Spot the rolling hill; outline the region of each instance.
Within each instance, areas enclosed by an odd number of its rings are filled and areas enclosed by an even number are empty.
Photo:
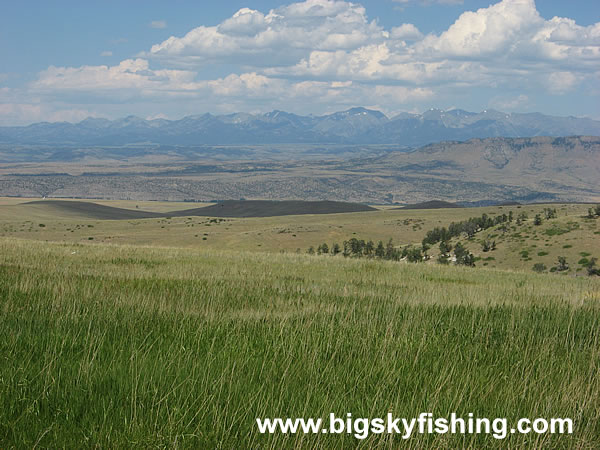
[[[270,217],[292,215],[349,213],[353,212],[376,211],[372,207],[360,204],[330,201],[263,201],[259,200],[253,201],[226,201],[205,207],[165,212],[161,213],[102,205],[91,202],[60,200],[29,201],[28,205],[43,205],[60,213],[65,213],[69,215],[78,215],[85,218],[103,220],[121,220],[199,216],[225,217],[234,218],[263,217]]]

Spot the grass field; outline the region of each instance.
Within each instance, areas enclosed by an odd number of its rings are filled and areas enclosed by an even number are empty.
[[[598,448],[600,432],[600,284],[597,279],[325,257],[303,255],[76,243],[52,243],[0,237],[0,435],[0,448],[79,448],[83,447],[282,448]],[[399,417],[412,417],[426,411],[442,417],[452,412],[495,418],[571,417],[575,423],[574,435],[512,435],[505,441],[482,435],[420,435],[407,441],[383,433],[360,441],[349,435],[259,435],[255,417],[326,417],[330,412],[357,417],[381,417],[390,412]]]
[[[600,219],[584,219],[590,205],[569,204],[559,205],[539,205],[423,210],[397,210],[386,208],[371,212],[248,218],[216,218],[191,216],[132,220],[97,220],[66,210],[61,210],[45,204],[27,204],[31,199],[0,198],[0,236],[59,242],[100,243],[182,247],[215,250],[232,250],[270,252],[305,253],[310,246],[316,247],[323,243],[330,245],[354,238],[387,242],[391,237],[397,245],[420,244],[427,231],[484,214],[492,217],[513,211],[515,217],[524,212],[529,217],[521,226],[513,222],[505,232],[496,227],[478,233],[472,241],[461,240],[479,259],[477,268],[494,268],[531,271],[534,264],[543,263],[549,271],[556,264],[558,256],[566,256],[570,268],[565,274],[585,275],[585,266],[579,263],[594,257],[600,258]],[[163,213],[202,206],[194,203],[111,201],[94,201],[102,205]],[[534,216],[549,206],[557,209],[557,218],[543,221],[539,227],[533,224]],[[484,239],[496,240],[497,250],[483,253],[481,244]],[[430,252],[432,257],[430,263],[435,264],[439,248],[433,247]]]

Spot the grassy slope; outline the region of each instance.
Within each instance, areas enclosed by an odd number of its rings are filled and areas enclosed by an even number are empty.
[[[330,246],[335,242],[341,243],[353,237],[387,241],[390,237],[398,244],[420,243],[426,232],[433,228],[486,213],[492,216],[513,211],[515,216],[524,211],[530,218],[521,227],[512,222],[510,231],[504,234],[494,228],[478,234],[473,242],[463,242],[477,257],[494,259],[477,262],[478,267],[530,270],[535,263],[542,262],[549,268],[556,264],[558,256],[565,256],[572,267],[570,273],[584,273],[583,265],[576,264],[584,257],[580,253],[587,253],[600,259],[600,219],[589,220],[583,219],[590,205],[550,205],[558,210],[558,217],[535,227],[533,217],[549,205],[536,205],[428,210],[395,210],[385,209],[380,211],[343,214],[212,220],[204,217],[110,221],[91,220],[79,215],[58,215],[55,210],[44,205],[25,205],[21,199],[0,199],[0,236],[6,236],[40,240],[80,242],[96,242],[120,244],[187,247],[203,249],[232,249],[279,252],[304,252],[311,246],[316,247],[325,241]],[[107,201],[98,203],[111,206],[160,212],[197,206],[191,203]],[[483,253],[480,242],[489,236],[497,242],[497,251]],[[569,231],[562,234],[546,233],[550,229]],[[434,260],[437,256],[437,247],[430,252]],[[526,257],[521,253],[523,249],[528,252]]]
[[[204,250],[48,243],[2,238],[0,242],[0,359],[0,447],[90,447],[173,446],[211,448],[349,447],[358,444],[366,447],[447,448],[466,447],[593,448],[600,433],[600,348],[598,344],[600,283],[591,279],[295,255],[219,252]],[[354,417],[382,417],[389,411],[406,418],[427,410],[441,416],[453,412],[492,417],[573,417],[575,436],[513,435],[505,442],[486,437],[445,435],[418,437],[406,443],[385,434],[360,442],[349,436],[260,436],[253,422],[257,416],[322,416],[352,412]]]

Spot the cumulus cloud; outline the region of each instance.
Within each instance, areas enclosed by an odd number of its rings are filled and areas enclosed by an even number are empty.
[[[475,58],[514,51],[515,47],[530,42],[535,31],[541,27],[543,20],[539,15],[532,0],[505,0],[501,2],[474,12],[468,11],[462,14],[450,28],[439,36],[428,36],[420,47],[421,50],[431,50],[437,55],[452,57],[458,57]]]
[[[313,50],[334,51],[344,49],[354,49],[360,46],[384,40],[389,35],[376,22],[368,20],[365,8],[357,4],[336,0],[306,0],[305,2],[295,3],[272,10],[266,14],[247,8],[242,9],[217,26],[208,27],[202,26],[195,28],[182,37],[173,36],[162,42],[151,47],[150,51],[139,55],[149,59],[158,59],[165,63],[182,66],[203,65],[206,61],[217,62],[239,62],[240,58],[245,61],[251,61],[255,64],[284,65],[303,57]]]
[[[570,19],[557,17],[547,20],[540,16],[533,0],[503,0],[486,8],[464,12],[446,31],[424,35],[414,24],[406,23],[386,29],[368,17],[366,9],[359,4],[340,0],[306,0],[264,12],[244,7],[217,26],[200,26],[179,37],[172,36],[133,58],[112,66],[51,67],[39,73],[38,77],[29,87],[33,94],[49,98],[67,95],[92,96],[117,102],[125,99],[189,101],[193,105],[205,105],[210,110],[302,109],[304,104],[309,111],[317,112],[318,107],[332,109],[335,105],[362,104],[396,111],[403,105],[412,108],[448,91],[467,93],[475,87],[500,88],[510,86],[546,87],[547,92],[559,95],[571,91],[590,79],[596,80],[600,71],[600,23],[585,27]],[[508,109],[514,109],[527,104],[531,99],[525,94],[510,98],[497,96],[486,102]],[[230,70],[218,78],[205,76],[205,69],[210,66]]]
[[[445,32],[425,36],[413,24],[405,23],[387,30],[368,18],[365,8],[357,4],[335,0],[308,0],[272,10],[265,14],[245,7],[216,27],[197,27],[182,37],[172,37],[154,46],[142,56],[147,59],[187,68],[200,68],[210,62],[237,62],[271,76],[288,76],[350,80],[372,80],[421,84],[429,82],[438,83],[444,80],[453,83],[472,79],[479,84],[496,86],[519,77],[547,77],[550,64],[561,63],[571,71],[589,71],[600,66],[600,23],[587,27],[580,26],[570,19],[556,17],[547,21],[539,15],[533,0],[504,0],[489,7],[463,13]]]
[[[512,67],[529,67],[536,62],[542,64],[561,62],[583,69],[592,65],[598,66],[600,54],[600,23],[587,27],[578,26],[573,20],[555,17],[550,20],[543,19],[536,9],[534,0],[504,0],[490,7],[463,13],[449,29],[438,36],[432,35],[427,37],[415,47],[422,55],[434,58],[477,59],[485,61],[490,66],[494,66],[494,60],[505,66],[508,64]]]
[[[423,35],[414,24],[405,23],[400,26],[392,28],[390,35],[391,39],[410,40],[418,40],[423,38]]]
[[[169,69],[151,70],[147,60],[139,58],[123,60],[117,66],[82,66],[77,68],[52,66],[40,73],[38,79],[30,85],[34,91],[73,91],[96,92],[127,90],[142,92],[162,92],[188,90],[193,90],[197,87],[194,81],[196,72]]]

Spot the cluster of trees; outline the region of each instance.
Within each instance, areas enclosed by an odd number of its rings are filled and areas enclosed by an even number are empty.
[[[556,208],[544,208],[543,213],[544,218],[547,220],[552,219],[557,217],[557,212]],[[536,214],[535,218],[534,219],[534,225],[538,226],[542,224],[542,214]]]
[[[318,246],[316,250],[317,255],[326,254],[336,255],[341,253],[345,257],[370,257],[389,260],[400,260],[403,252],[395,247],[392,238],[385,244],[380,240],[376,245],[372,240],[366,241],[362,239],[353,238],[347,241],[344,241],[342,245],[335,243],[330,247],[325,243]],[[311,246],[308,250],[308,254],[315,254],[315,249]]]
[[[442,241],[439,246],[440,252],[438,259],[438,263],[443,264],[449,264],[452,258],[451,253],[452,249],[454,254],[455,264],[459,265],[463,265],[473,267],[475,266],[475,259],[474,255],[465,248],[460,242],[455,245],[453,250],[451,244],[447,241]]]
[[[598,205],[593,208],[589,208],[588,211],[588,215],[585,217],[589,218],[593,218],[600,217],[600,205]]]
[[[513,221],[513,214],[511,210],[508,215],[506,214],[499,215],[493,218],[484,213],[481,217],[471,218],[465,221],[451,223],[448,228],[442,227],[437,227],[432,230],[428,231],[422,242],[424,246],[429,245],[433,245],[439,242],[448,241],[465,233],[469,239],[473,238],[476,233],[500,224]]]
[[[312,245],[308,250],[308,254],[319,254],[317,255],[329,254],[334,256],[340,254],[346,257],[362,258],[362,257],[396,261],[404,259],[409,262],[414,263],[425,261],[431,257],[427,254],[429,246],[417,246],[409,245],[402,248],[396,248],[391,238],[385,245],[381,239],[376,245],[372,240],[366,241],[362,239],[353,238],[340,245],[336,242],[330,247],[326,242],[320,245],[315,249]],[[440,255],[438,262],[444,264],[449,264],[452,259],[452,252],[454,255],[454,260],[457,265],[475,266],[475,257],[461,243],[457,243],[454,248],[446,239],[440,243]]]
[[[321,255],[326,254],[336,255],[341,253],[345,257],[363,258],[362,257],[386,260],[398,261],[405,258],[409,262],[420,262],[428,259],[427,248],[409,245],[402,248],[396,248],[392,239],[388,240],[387,244],[380,240],[376,244],[371,240],[366,241],[362,239],[353,238],[342,243],[341,247],[338,243],[334,243],[330,248],[328,244],[324,243],[315,248],[311,246],[308,250],[308,254],[317,254]]]

